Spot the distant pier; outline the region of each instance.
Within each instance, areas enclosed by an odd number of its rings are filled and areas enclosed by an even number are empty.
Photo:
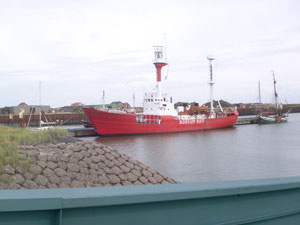
[[[259,118],[255,117],[251,116],[253,117],[242,117],[238,118],[235,124],[236,125],[243,125],[252,124],[256,124],[258,123],[258,119]]]

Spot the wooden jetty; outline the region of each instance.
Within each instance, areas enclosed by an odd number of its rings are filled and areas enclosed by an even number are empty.
[[[74,137],[83,137],[94,136],[98,136],[97,132],[93,129],[95,128],[71,128],[73,129],[68,129],[68,135]]]
[[[257,124],[258,122],[258,118],[256,117],[251,116],[253,117],[239,117],[236,122],[235,125],[242,125],[253,124]]]

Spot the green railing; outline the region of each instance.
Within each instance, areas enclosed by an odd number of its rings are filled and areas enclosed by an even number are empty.
[[[270,224],[274,225],[281,224],[287,225],[294,224],[300,224],[300,177],[226,182],[191,183],[168,185],[138,186],[72,189],[8,190],[0,190],[0,224],[37,225],[49,224],[58,225],[88,225],[92,224],[115,225],[135,225],[165,225],[214,224]]]

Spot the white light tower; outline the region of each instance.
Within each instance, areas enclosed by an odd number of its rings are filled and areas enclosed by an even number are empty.
[[[156,68],[157,76],[157,83],[156,85],[157,97],[161,98],[161,71],[162,67],[166,66],[167,65],[166,60],[163,56],[163,46],[154,46],[155,56],[154,60],[154,64]]]
[[[213,78],[212,65],[212,61],[215,60],[215,59],[211,57],[207,57],[208,61],[209,59],[210,71],[210,79],[208,83],[209,83],[210,87],[210,116],[212,117],[214,114],[213,99],[213,86],[215,82],[214,82]]]

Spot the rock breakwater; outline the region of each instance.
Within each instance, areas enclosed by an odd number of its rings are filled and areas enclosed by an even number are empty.
[[[37,145],[39,146],[19,146],[19,155],[20,159],[24,159],[19,166],[5,165],[3,174],[0,175],[0,189],[27,189],[50,188],[69,188],[90,187],[128,185],[158,184],[177,183],[175,180],[165,176],[157,171],[115,150],[110,147],[94,141],[77,141],[77,142]],[[25,159],[31,161],[25,166],[26,164]]]

